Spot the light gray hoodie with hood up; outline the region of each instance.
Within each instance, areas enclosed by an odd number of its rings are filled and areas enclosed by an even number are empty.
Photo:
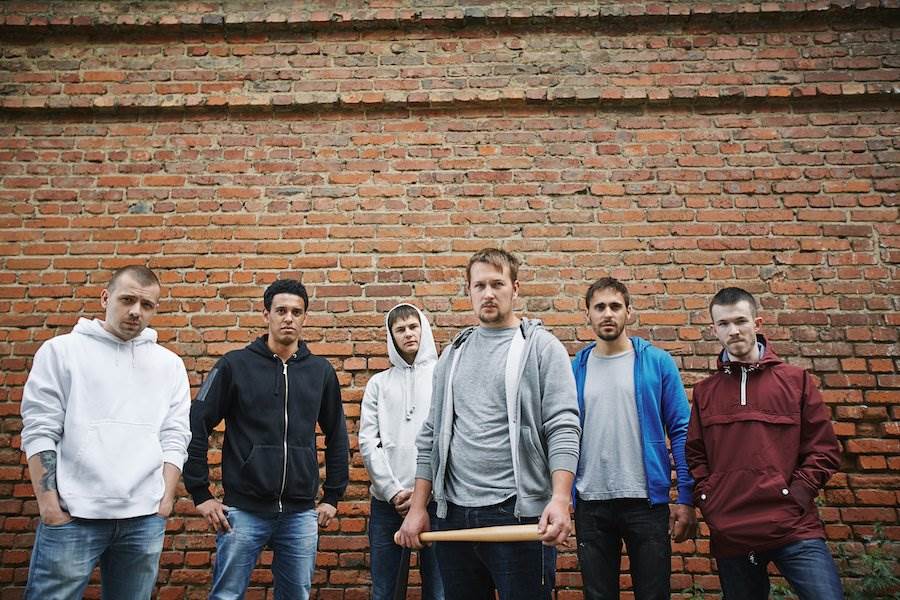
[[[359,433],[359,445],[371,482],[370,492],[375,498],[388,502],[400,491],[414,487],[416,464],[416,437],[430,410],[433,372],[437,359],[437,353],[430,324],[425,314],[412,304],[400,303],[415,309],[419,315],[421,331],[419,347],[412,366],[405,361],[396,346],[385,319],[388,355],[392,366],[372,377],[367,384],[362,402]]]

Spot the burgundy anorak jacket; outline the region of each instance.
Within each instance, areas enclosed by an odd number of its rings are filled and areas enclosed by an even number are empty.
[[[814,503],[816,495],[840,465],[840,452],[827,408],[809,373],[801,368],[784,363],[767,344],[762,336],[757,337],[763,348],[759,362],[754,364],[730,362],[724,351],[718,360],[718,372],[695,386],[686,447],[687,460],[696,483],[694,499],[710,529],[712,555],[723,558],[734,557],[776,548],[804,539],[825,538],[824,528]]]

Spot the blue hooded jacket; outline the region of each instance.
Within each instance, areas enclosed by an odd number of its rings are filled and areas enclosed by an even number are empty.
[[[685,445],[690,414],[690,409],[681,379],[675,362],[669,354],[639,337],[630,337],[635,352],[634,371],[635,394],[643,457],[648,489],[648,498],[651,504],[661,504],[670,502],[672,457],[677,475],[677,504],[693,505],[693,479],[690,474],[685,455]],[[576,382],[579,411],[582,427],[584,426],[584,392],[588,358],[597,342],[592,342],[577,353],[572,363]],[[671,443],[671,456],[666,444],[666,433]],[[590,461],[591,457],[581,454],[580,461]]]

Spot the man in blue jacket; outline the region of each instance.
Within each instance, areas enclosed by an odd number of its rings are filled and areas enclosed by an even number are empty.
[[[618,600],[622,541],[627,549],[636,600],[661,600],[670,598],[670,535],[677,543],[693,535],[697,523],[692,502],[693,483],[685,458],[685,445],[690,410],[677,367],[669,354],[638,337],[627,337],[625,328],[633,313],[627,288],[619,281],[607,276],[590,285],[585,296],[587,321],[598,338],[577,354],[573,362],[582,429],[581,450],[575,485],[578,551],[586,600]],[[669,438],[677,476],[677,501],[670,507],[671,461],[665,435]]]
[[[337,504],[348,484],[348,440],[338,380],[328,360],[312,354],[300,336],[307,313],[309,295],[299,280],[277,280],[265,290],[263,315],[269,331],[244,348],[225,354],[207,376],[190,410],[192,437],[184,470],[184,482],[199,512],[217,532],[216,557],[210,598],[217,600],[242,599],[263,546],[273,549],[274,596],[276,600],[308,599],[314,570],[319,526],[327,526],[335,516]],[[224,503],[212,496],[207,456],[209,435],[224,418],[226,426],[222,448],[222,479]],[[320,482],[316,440],[317,423],[325,437],[325,478],[320,502],[315,504]]]

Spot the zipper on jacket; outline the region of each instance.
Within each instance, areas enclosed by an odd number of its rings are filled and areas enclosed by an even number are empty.
[[[287,438],[288,432],[288,381],[287,370],[288,366],[286,362],[283,362],[284,392],[284,426],[283,449],[284,454],[283,463],[283,471],[281,489],[279,493],[278,504],[278,511],[283,513],[283,508],[282,499],[286,483],[286,474],[288,450],[288,442]]]
[[[747,385],[748,373],[746,367],[741,367],[741,406],[746,406],[747,402],[747,398],[746,389]]]

